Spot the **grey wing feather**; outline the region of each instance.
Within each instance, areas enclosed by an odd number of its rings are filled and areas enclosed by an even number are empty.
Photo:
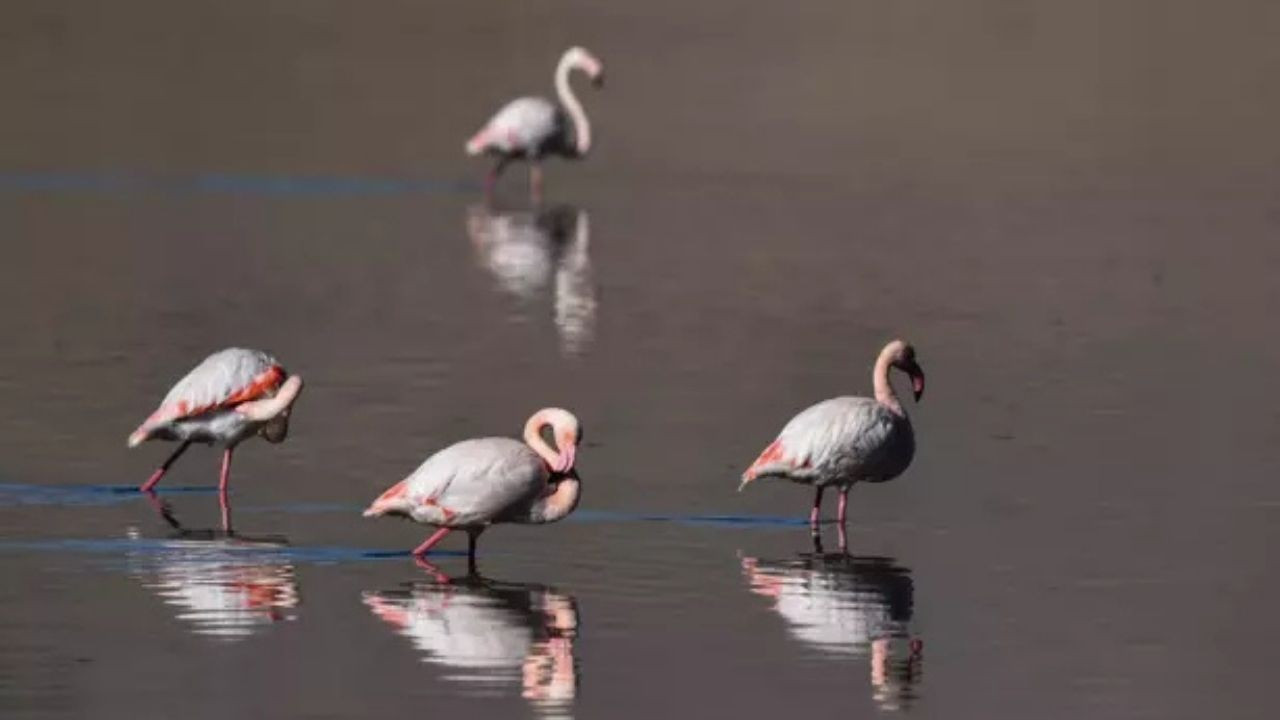
[[[856,476],[896,476],[909,463],[912,450],[909,424],[872,399],[859,397],[838,397],[818,403],[795,416],[784,428],[778,437],[789,452],[825,474]]]
[[[511,101],[497,112],[486,125],[491,135],[490,144],[506,152],[517,152],[537,149],[558,133],[561,127],[560,112],[557,106],[549,100],[539,97],[522,97]]]
[[[543,462],[527,445],[507,438],[483,438],[459,442],[431,456],[407,479],[409,499],[417,506],[427,501],[458,515],[451,524],[464,525],[487,523],[529,503],[546,488],[547,471]]]

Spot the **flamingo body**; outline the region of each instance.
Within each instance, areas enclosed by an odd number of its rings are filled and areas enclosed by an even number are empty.
[[[857,481],[882,482],[895,478],[907,468],[914,456],[914,436],[909,420],[867,397],[839,397],[820,402],[802,411],[786,424],[776,439],[747,470],[756,477],[778,477],[803,484],[848,486]]]
[[[274,395],[281,387],[287,377],[285,370],[271,355],[261,351],[239,348],[229,348],[210,355],[174,385],[157,408],[128,439],[131,448],[147,440],[175,440],[234,446],[266,425],[235,409],[240,405]],[[285,413],[276,422],[268,438],[278,443],[287,433],[288,417]]]
[[[515,521],[528,516],[530,506],[546,489],[551,473],[541,458],[528,446],[513,439],[494,437],[465,440],[454,444],[432,455],[407,478],[384,493],[378,501],[399,500],[383,514],[402,514],[418,522],[440,527],[465,528],[483,527],[495,522]]]
[[[503,106],[467,144],[467,152],[472,155],[485,155],[536,160],[551,154],[572,157],[577,155],[570,122],[564,112],[552,101],[543,97],[530,96],[515,99]]]

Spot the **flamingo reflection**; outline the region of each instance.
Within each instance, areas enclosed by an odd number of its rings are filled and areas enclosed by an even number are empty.
[[[851,556],[845,553],[819,553],[805,553],[792,560],[768,561],[746,556],[741,561],[742,569],[753,593],[774,600],[773,609],[784,619],[789,634],[806,647],[830,658],[868,659],[874,700],[884,709],[899,709],[913,698],[922,673],[922,641],[910,633],[914,595],[910,571],[887,558]]]
[[[295,619],[300,600],[294,566],[281,551],[288,543],[280,536],[249,537],[214,529],[188,529],[181,524],[168,504],[151,495],[154,508],[174,532],[156,548],[152,546],[145,552],[130,553],[129,562],[133,575],[175,611],[178,618],[188,623],[193,634],[225,640],[239,640],[250,636],[278,622]],[[131,528],[129,535],[138,540],[141,533]]]
[[[553,716],[566,714],[578,690],[578,673],[574,653],[578,624],[577,603],[573,597],[539,585],[498,582],[471,575],[468,579],[449,582],[414,582],[395,589],[365,592],[363,601],[375,615],[393,627],[422,654],[422,661],[448,670],[446,677],[479,694],[500,694],[505,686],[520,683],[521,693],[539,713]]]
[[[540,295],[550,286],[553,294],[553,316],[562,353],[569,356],[581,354],[593,339],[597,304],[596,291],[588,249],[590,231],[588,214],[584,211],[569,205],[559,205],[536,211],[501,211],[482,204],[468,208],[466,228],[468,236],[476,249],[480,263],[492,273],[501,287],[526,305],[537,302]]]

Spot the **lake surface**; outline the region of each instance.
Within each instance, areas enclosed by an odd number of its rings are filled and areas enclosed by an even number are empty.
[[[1271,554],[1280,538],[1278,382],[1280,123],[1280,11],[1265,2],[818,2],[805,4],[537,2],[455,7],[423,2],[123,3],[17,1],[0,8],[0,235],[0,714],[7,718],[340,718],[412,713],[485,717],[779,716],[1272,718],[1278,709],[1270,682],[1280,664],[1280,581]],[[446,585],[405,556],[428,528],[360,518],[360,508],[436,449],[468,436],[517,433],[535,408],[570,407],[585,423],[580,510],[557,526],[496,528],[481,539],[480,578],[465,579],[464,542],[450,537],[432,559]],[[930,381],[921,405],[908,404],[920,449],[903,478],[852,491],[847,553],[827,525],[821,550],[809,543],[807,490],[763,481],[737,494],[737,476],[795,411],[827,396],[869,393],[873,356],[893,336],[911,339]],[[176,380],[209,352],[231,344],[268,349],[308,382],[284,445],[243,444],[231,480],[236,536],[218,533],[217,453],[198,447],[176,464],[154,502],[132,491],[167,453],[155,443],[129,452],[123,440]],[[546,204],[531,208],[517,167],[488,207],[462,142],[508,97],[549,91],[555,58],[574,42],[590,47],[607,65],[608,87],[581,91],[598,143],[585,163],[548,162]]]

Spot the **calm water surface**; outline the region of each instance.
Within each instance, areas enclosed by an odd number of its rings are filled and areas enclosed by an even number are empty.
[[[402,714],[574,717],[733,716],[1106,717],[1275,717],[1280,585],[1270,553],[1280,540],[1280,414],[1275,410],[1280,257],[1277,9],[1264,3],[834,2],[771,4],[653,2],[609,10],[590,2],[500,3],[474,9],[416,2],[124,3],[16,1],[0,8],[0,130],[0,564],[0,714],[7,718],[334,718]],[[482,540],[481,577],[465,580],[455,539],[423,570],[403,554],[425,535],[410,523],[361,521],[361,506],[444,444],[473,434],[516,434],[531,410],[552,403],[572,408],[585,421],[580,512],[556,527],[495,529]],[[920,452],[902,479],[853,491],[847,553],[809,543],[806,491],[765,482],[735,494],[737,476],[790,415],[821,397],[868,392],[875,351],[897,334],[915,342],[931,385],[913,415]],[[123,440],[177,378],[210,351],[231,344],[268,348],[308,381],[285,445],[245,444],[233,473],[234,536],[218,533],[217,453],[197,448],[176,465],[156,503],[130,492],[165,455],[158,446],[127,452]],[[518,171],[488,207],[461,143],[502,99],[547,91],[556,55],[571,42],[590,46],[608,65],[609,87],[583,93],[599,142],[587,163],[549,165],[547,204],[531,209]]]

